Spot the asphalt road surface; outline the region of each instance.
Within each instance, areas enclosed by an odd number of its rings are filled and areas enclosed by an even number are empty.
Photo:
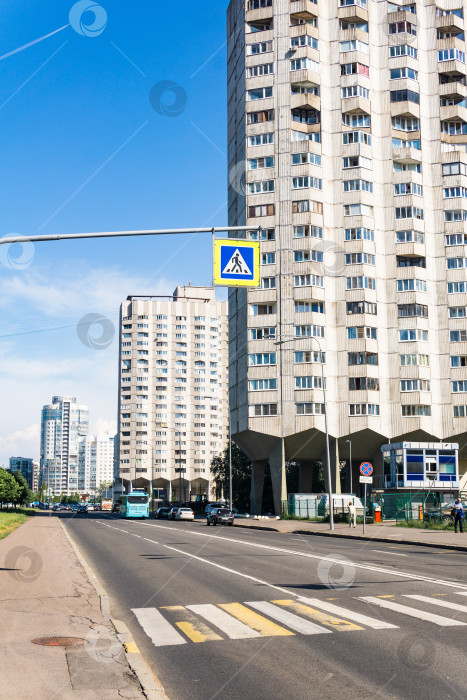
[[[467,698],[467,594],[466,555],[448,550],[268,532],[228,527],[207,527],[205,521],[183,522],[121,520],[118,516],[97,513],[73,517],[61,515],[66,528],[107,591],[113,617],[127,623],[142,654],[161,681],[170,700],[252,699],[291,698],[305,699],[354,697],[360,700],[450,698]]]

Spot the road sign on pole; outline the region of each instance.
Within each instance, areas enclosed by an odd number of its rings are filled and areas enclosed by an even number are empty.
[[[371,463],[367,462],[363,462],[360,466],[360,473],[364,476],[371,476],[373,472],[373,467]]]
[[[235,287],[239,286],[248,287],[258,287],[260,283],[260,246],[259,242],[243,240],[229,239],[215,239],[213,256],[214,260],[214,270],[213,279],[215,285]]]
[[[359,482],[365,484],[372,484],[373,482],[373,477],[369,476],[360,476],[359,478]]]

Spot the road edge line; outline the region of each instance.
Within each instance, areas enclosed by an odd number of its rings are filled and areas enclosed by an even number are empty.
[[[148,700],[169,700],[161,683],[141,654],[127,626],[123,621],[117,620],[111,616],[109,597],[88,563],[84,558],[79,548],[74,541],[59,518],[59,523],[79,562],[86,574],[99,599],[101,612],[104,618],[113,625],[117,638],[121,644],[127,661],[141,686],[143,693]]]
[[[363,535],[348,535],[344,533],[327,532],[307,530],[282,531],[276,528],[268,527],[246,525],[235,522],[234,527],[253,530],[271,531],[281,534],[292,534],[307,535],[325,537],[331,537],[341,539],[397,544],[412,546],[420,546],[424,547],[457,550],[460,552],[467,552],[467,546],[453,544],[451,545],[443,543],[433,543],[424,541],[410,540],[403,540],[395,538],[386,538]]]

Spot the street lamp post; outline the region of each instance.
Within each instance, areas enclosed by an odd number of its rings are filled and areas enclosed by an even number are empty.
[[[231,434],[232,425],[231,421],[230,404],[228,407],[229,431],[229,505],[231,512],[233,507],[232,492],[232,432]]]
[[[352,493],[352,463],[351,440],[346,440],[346,444],[347,442],[349,445],[349,455],[350,473],[350,493]]]
[[[332,483],[331,478],[330,455],[328,425],[328,418],[326,392],[326,385],[324,369],[323,355],[320,342],[315,336],[311,336],[311,340],[315,340],[319,348],[319,358],[321,366],[322,383],[324,407],[325,427],[326,449],[327,474],[328,484],[329,516],[330,530],[334,530],[333,502],[332,497]],[[293,340],[299,339],[299,336],[290,336],[288,339],[275,341],[277,346]]]

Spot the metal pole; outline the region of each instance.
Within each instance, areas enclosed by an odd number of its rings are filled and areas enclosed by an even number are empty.
[[[175,229],[118,231],[104,232],[77,233],[73,234],[57,234],[26,236],[12,236],[0,238],[0,245],[17,243],[81,239],[92,238],[120,237],[153,235],[175,235],[186,234],[209,233],[214,234],[218,232],[261,230],[261,227],[241,226],[227,227],[195,228]]]
[[[181,461],[181,442],[180,433],[178,430],[179,442],[179,468],[180,480],[180,484],[179,489],[180,487],[179,500],[179,506],[181,509],[182,505],[182,482]]]
[[[350,493],[354,492],[353,491],[352,482],[352,459],[351,444],[351,440],[350,440],[345,441],[349,444],[349,456],[350,476]]]
[[[326,391],[324,369],[324,364],[321,350],[321,346],[317,338],[313,337],[314,340],[318,343],[322,373],[323,395],[324,400],[325,422],[326,444],[327,469],[328,487],[329,513],[330,530],[334,530],[333,500],[332,499],[332,487],[331,474],[330,459],[329,438],[328,429],[327,408]]]
[[[231,511],[233,506],[232,495],[232,444],[231,427],[231,423],[230,406],[229,408],[229,499],[230,509]]]
[[[366,503],[367,489],[367,485],[365,481],[364,488],[364,504],[363,523],[363,534],[365,534],[366,514]]]

